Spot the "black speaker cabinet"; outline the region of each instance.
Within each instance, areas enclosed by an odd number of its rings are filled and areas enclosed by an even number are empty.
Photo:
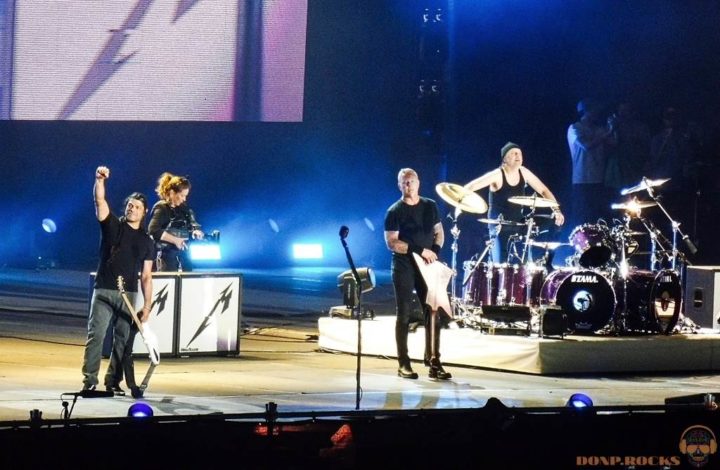
[[[698,325],[704,328],[710,328],[720,332],[720,325],[718,321],[720,318],[720,266],[690,266],[687,268],[685,294],[685,314]]]

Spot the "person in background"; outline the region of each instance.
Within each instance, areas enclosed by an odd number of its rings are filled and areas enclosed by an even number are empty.
[[[185,177],[165,172],[159,177],[156,192],[160,199],[152,208],[148,231],[155,241],[157,250],[155,271],[192,271],[193,267],[188,252],[188,241],[192,239],[204,239],[204,234],[196,219],[193,211],[186,203],[191,187],[190,181]]]
[[[500,149],[501,161],[501,166],[467,183],[465,187],[472,191],[478,191],[488,187],[488,216],[492,219],[501,218],[506,221],[517,222],[524,222],[523,206],[509,202],[510,198],[516,196],[524,196],[526,185],[531,187],[539,196],[557,202],[556,198],[544,183],[531,171],[523,165],[523,156],[521,148],[513,142],[508,142]],[[501,226],[490,224],[489,228],[493,246],[491,256],[493,263],[504,263],[508,261],[509,253],[508,246],[512,236],[525,235],[525,227],[519,226]],[[552,210],[552,216],[557,226],[561,226],[566,219],[558,206]]]

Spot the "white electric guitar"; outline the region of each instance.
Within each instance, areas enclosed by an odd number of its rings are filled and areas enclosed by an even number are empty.
[[[453,313],[447,291],[447,286],[453,274],[452,269],[443,263],[436,261],[428,264],[422,257],[415,253],[412,254],[428,289],[428,293],[425,302],[431,309],[434,314],[438,309],[442,308],[448,316],[453,317]]]
[[[124,288],[124,280],[122,276],[118,276],[117,283],[118,290],[133,320],[136,325],[141,336],[144,344],[148,352],[151,364],[139,388],[143,390],[147,388],[150,378],[155,368],[160,362],[159,344],[158,339],[147,323],[143,323],[138,317],[136,312]]]

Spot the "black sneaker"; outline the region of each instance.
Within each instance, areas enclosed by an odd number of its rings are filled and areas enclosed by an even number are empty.
[[[106,385],[105,389],[109,392],[113,392],[115,396],[125,396],[126,394],[125,390],[122,389],[119,385],[115,385],[111,386],[110,385]]]
[[[136,399],[143,398],[144,395],[144,391],[135,385],[134,387],[131,387],[131,393],[132,397]]]
[[[82,389],[82,391],[92,391],[96,390],[96,385],[92,385],[90,384],[84,383]]]

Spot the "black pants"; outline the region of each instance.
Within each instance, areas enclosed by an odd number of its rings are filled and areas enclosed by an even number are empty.
[[[122,381],[124,376],[126,385],[131,389],[137,387],[137,384],[135,378],[134,360],[132,353],[135,337],[139,331],[137,326],[132,320],[128,340],[121,357],[112,356],[110,369],[113,379],[113,383],[108,385],[119,385]]]
[[[430,329],[431,317],[429,309],[425,304],[428,291],[422,276],[410,255],[393,255],[392,270],[392,278],[396,302],[396,324],[395,331],[398,362],[401,367],[410,365],[410,359],[408,353],[408,341],[409,327],[415,302],[415,294],[420,299],[424,314],[425,336],[425,359],[429,360],[432,354],[432,346],[431,342],[432,336]],[[436,355],[439,360],[440,328],[440,323],[439,319],[435,323]]]
[[[158,271],[164,271],[173,272],[180,271],[189,272],[193,269],[188,250],[179,250],[173,246],[171,247],[166,247],[159,251],[157,256],[156,269]]]

